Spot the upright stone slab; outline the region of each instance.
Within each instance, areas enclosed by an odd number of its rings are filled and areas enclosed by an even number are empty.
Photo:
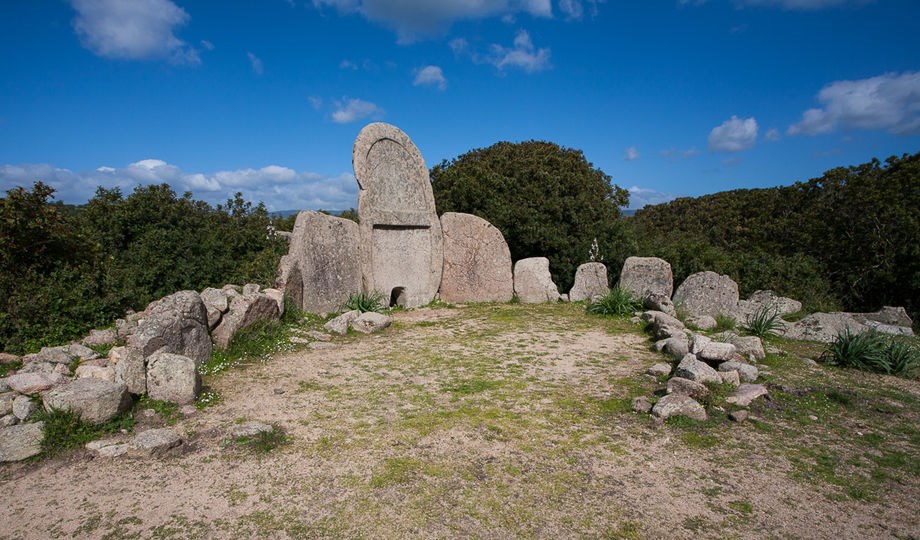
[[[311,211],[302,211],[297,215],[291,238],[288,254],[280,261],[275,287],[283,291],[303,310],[318,313],[333,312],[339,310],[350,294],[361,291],[361,242],[358,224],[350,220]]]
[[[721,314],[734,315],[737,309],[739,300],[738,284],[726,275],[720,275],[710,270],[689,275],[674,293],[673,302],[676,308],[686,310],[689,315],[696,317],[708,316],[715,317]]]
[[[557,302],[560,297],[557,286],[552,280],[548,259],[544,257],[534,257],[517,261],[514,266],[514,291],[521,303],[536,303]]]
[[[437,214],[428,170],[418,149],[405,133],[395,126],[383,123],[372,123],[360,131],[353,148],[353,166],[359,186],[358,208],[363,264],[363,287],[365,291],[376,291],[384,294],[389,304],[413,307],[428,303],[434,299],[441,281],[443,261],[442,230]]]
[[[603,296],[609,292],[607,272],[607,268],[603,263],[597,262],[589,262],[581,265],[577,268],[574,283],[569,295],[569,300],[573,302],[588,300],[596,296]]]
[[[644,299],[653,295],[659,295],[670,298],[673,291],[673,274],[670,264],[662,259],[653,257],[628,257],[624,263],[619,280],[619,286],[635,295],[640,299]]]
[[[509,248],[501,232],[487,221],[471,214],[449,212],[442,215],[440,220],[443,234],[443,271],[440,286],[440,297],[443,301],[456,303],[473,302],[509,302],[513,297],[512,262]]]

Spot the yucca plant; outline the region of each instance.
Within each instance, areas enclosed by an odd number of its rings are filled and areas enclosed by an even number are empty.
[[[871,331],[855,334],[848,329],[840,333],[833,342],[828,345],[821,357],[824,362],[841,366],[894,375],[908,375],[917,371],[920,366],[920,350],[908,341],[902,339],[885,337],[877,332]]]
[[[917,347],[906,341],[898,339],[892,339],[885,352],[889,369],[888,374],[899,375],[903,374],[908,375],[912,374],[920,369],[920,351]]]
[[[616,286],[610,289],[607,294],[588,304],[586,309],[588,313],[599,315],[628,315],[642,308],[642,302],[629,291]]]
[[[782,327],[782,321],[775,309],[770,306],[763,306],[757,310],[752,314],[748,315],[742,329],[748,334],[762,338],[777,335],[777,331]]]
[[[383,302],[384,296],[379,292],[375,291],[367,293],[362,291],[349,294],[347,301],[343,305],[343,309],[350,311],[356,310],[362,313],[369,312],[378,312],[385,307]]]

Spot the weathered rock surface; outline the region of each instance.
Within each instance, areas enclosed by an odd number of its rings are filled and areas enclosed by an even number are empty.
[[[388,327],[391,323],[391,319],[389,316],[374,312],[366,312],[361,314],[351,322],[351,327],[356,331],[361,333],[368,334],[380,331]]]
[[[549,269],[549,260],[543,256],[518,260],[514,266],[514,291],[521,303],[530,304],[553,302],[558,301],[560,297],[557,286],[553,281]]]
[[[126,454],[130,449],[130,443],[124,441],[120,439],[106,439],[88,442],[84,447],[88,450],[97,454],[98,456],[112,458]]]
[[[441,300],[454,303],[477,302],[509,302],[514,294],[511,255],[507,244],[501,232],[487,221],[471,214],[449,212],[442,215],[440,219],[443,237],[443,269],[439,291]]]
[[[24,460],[40,453],[43,436],[44,422],[36,422],[11,426],[0,429],[0,462],[8,462]]]
[[[147,363],[147,393],[150,398],[157,400],[172,402],[182,405],[194,402],[201,390],[201,378],[197,371],[194,361],[187,357],[170,353],[158,352],[149,357]]]
[[[692,316],[702,316],[706,315],[714,317],[720,314],[733,314],[736,310],[739,299],[738,286],[730,277],[710,271],[706,271],[690,275],[676,290],[673,297],[673,301],[676,308],[685,310]]]
[[[903,307],[896,307],[886,306],[876,312],[868,313],[854,313],[852,314],[859,322],[874,321],[886,325],[912,328],[913,322]]]
[[[75,370],[75,378],[93,378],[115,382],[115,370],[113,367],[92,365],[86,364],[82,364]]]
[[[670,316],[675,317],[677,316],[673,303],[670,297],[659,294],[649,294],[644,300],[644,307],[649,310],[662,312]]]
[[[199,294],[194,291],[181,291],[160,299],[148,308],[147,315],[139,324],[135,332],[128,340],[129,348],[137,350],[141,358],[145,358],[158,351],[180,354],[192,358],[198,366],[210,358],[212,346],[208,331],[207,310]]]
[[[342,335],[346,334],[350,325],[361,313],[355,309],[344,313],[330,320],[324,324],[324,329],[331,333]]]
[[[728,341],[735,346],[737,353],[747,358],[752,357],[758,360],[765,358],[766,354],[761,339],[756,336],[734,336]]]
[[[671,370],[671,365],[664,363],[657,363],[647,369],[646,372],[647,373],[654,376],[666,376],[670,374]]]
[[[90,330],[89,334],[82,340],[82,344],[89,347],[102,346],[109,345],[117,342],[118,338],[115,329],[105,329],[101,330],[96,329]]]
[[[734,344],[715,341],[700,334],[694,335],[690,348],[690,352],[694,354],[700,360],[711,362],[723,362],[731,360],[736,352]]]
[[[857,334],[865,331],[869,328],[855,320],[852,315],[840,312],[833,313],[813,313],[799,321],[786,331],[785,336],[790,339],[814,341],[829,343],[835,340],[838,334],[844,333],[848,328],[851,333]]]
[[[780,316],[798,312],[802,310],[802,303],[793,299],[779,296],[770,290],[757,290],[746,300],[740,300],[738,306],[739,321],[743,322],[759,310],[766,309]]]
[[[737,388],[726,398],[726,402],[743,407],[747,407],[755,399],[768,394],[767,388],[763,385],[757,384],[742,384]]]
[[[243,285],[242,292],[243,295],[257,294],[261,291],[261,287],[257,284],[249,283]]]
[[[631,404],[631,408],[634,412],[646,414],[650,413],[653,407],[652,404],[648,398],[644,396],[632,398]]]
[[[609,291],[607,269],[603,263],[597,262],[588,262],[580,265],[576,270],[574,283],[569,293],[569,301],[576,302],[584,300],[589,300],[597,296],[601,296],[606,295]]]
[[[709,394],[708,388],[702,383],[680,377],[674,377],[668,380],[666,390],[670,394],[675,393],[689,396],[695,399],[703,398]]]
[[[0,417],[6,416],[7,414],[11,414],[13,410],[13,404],[16,398],[21,395],[16,392],[11,392],[7,391],[7,392],[0,393]]]
[[[222,349],[226,349],[235,334],[244,328],[260,321],[277,319],[281,316],[276,301],[263,293],[256,292],[237,296],[232,299],[227,313],[222,317],[221,321],[213,331],[211,336],[216,346]],[[196,365],[200,364],[196,360]]]
[[[1,352],[0,355],[0,364],[12,363],[21,361],[21,357],[10,353]]]
[[[434,299],[440,285],[444,261],[441,224],[436,213],[432,188],[427,167],[417,147],[405,133],[395,126],[383,123],[373,123],[363,128],[356,139],[353,149],[353,167],[359,187],[358,202],[359,225],[361,240],[363,291],[381,291],[390,301],[390,305],[415,307],[429,303]]]
[[[230,435],[235,438],[250,437],[256,436],[262,433],[271,433],[274,429],[272,425],[257,421],[248,421],[233,428]]]
[[[208,328],[212,329],[218,325],[223,315],[229,308],[229,303],[231,292],[236,295],[235,291],[228,291],[223,289],[209,288],[205,288],[200,294],[202,300],[205,306],[208,324]]]
[[[77,355],[70,353],[68,346],[59,346],[55,347],[43,347],[40,352],[33,356],[29,356],[29,363],[37,362],[41,362],[57,364],[68,364],[77,358]]]
[[[722,380],[722,384],[729,384],[737,388],[741,383],[740,376],[738,371],[733,370],[731,371],[720,371],[719,374]]]
[[[717,368],[721,372],[737,371],[741,381],[748,382],[754,382],[758,379],[759,372],[756,366],[741,362],[730,361],[721,363]]]
[[[689,342],[685,334],[683,334],[663,339],[655,343],[654,348],[655,350],[672,356],[676,359],[680,359],[689,353]]]
[[[673,393],[663,396],[654,406],[651,412],[655,416],[665,419],[675,416],[683,416],[700,421],[704,421],[708,418],[705,409],[696,401],[688,395],[677,393]]]
[[[692,354],[687,354],[680,362],[675,371],[674,376],[683,378],[702,383],[711,383],[718,384],[722,382],[716,370],[704,362],[699,360]]]
[[[70,410],[79,414],[82,420],[98,424],[104,423],[118,414],[127,410],[131,403],[127,388],[124,384],[110,382],[97,379],[87,378],[76,380],[51,390],[44,397],[44,404],[46,409]]]
[[[49,373],[17,373],[6,378],[6,382],[11,389],[21,394],[27,395],[46,391],[52,388],[56,384],[60,384],[61,379]]]
[[[161,456],[171,449],[179,446],[183,443],[180,436],[172,430],[164,428],[158,429],[151,429],[138,433],[130,443],[129,454],[141,457],[154,456]]]
[[[361,238],[358,224],[350,220],[312,211],[302,211],[297,215],[288,252],[280,261],[274,288],[288,295],[294,304],[308,312],[323,313],[336,311],[347,301],[349,294],[362,291]]]
[[[13,400],[12,407],[12,414],[22,421],[26,420],[26,419],[37,410],[37,405],[28,396],[20,395]]]
[[[624,263],[619,280],[620,287],[631,292],[637,297],[642,299],[655,295],[670,298],[673,291],[673,276],[670,264],[662,259],[653,257],[628,257]]]
[[[687,318],[687,324],[702,331],[708,331],[717,327],[718,323],[714,317],[707,315],[700,316],[692,316]]]

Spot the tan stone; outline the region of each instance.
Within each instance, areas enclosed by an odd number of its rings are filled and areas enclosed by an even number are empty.
[[[581,265],[577,268],[574,283],[569,293],[569,301],[576,302],[584,300],[589,300],[596,296],[603,296],[609,292],[607,270],[606,266],[602,263],[598,262],[589,262]]]
[[[659,295],[670,298],[673,290],[673,276],[670,264],[662,259],[653,257],[628,257],[624,263],[619,280],[619,286],[640,298],[645,298],[652,295]]]
[[[544,257],[535,257],[517,261],[514,266],[514,291],[521,303],[537,303],[556,302],[560,297],[557,286],[553,281],[549,269],[549,260]]]
[[[441,300],[454,303],[477,302],[509,302],[513,297],[512,261],[509,248],[501,232],[484,219],[470,214],[449,212],[444,214],[440,219],[443,235],[444,263],[440,286],[440,294]]]

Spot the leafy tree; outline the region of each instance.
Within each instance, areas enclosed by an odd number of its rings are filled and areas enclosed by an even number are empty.
[[[486,219],[503,233],[515,261],[529,257],[544,256],[550,259],[550,268],[556,283],[564,291],[571,287],[576,267],[587,260],[592,243],[596,238],[601,256],[610,256],[621,251],[622,234],[619,208],[628,204],[628,191],[612,184],[610,177],[587,161],[581,151],[561,147],[551,142],[530,141],[520,143],[500,142],[484,149],[473,150],[449,162],[445,160],[430,171],[438,212],[461,212],[473,214]]]

